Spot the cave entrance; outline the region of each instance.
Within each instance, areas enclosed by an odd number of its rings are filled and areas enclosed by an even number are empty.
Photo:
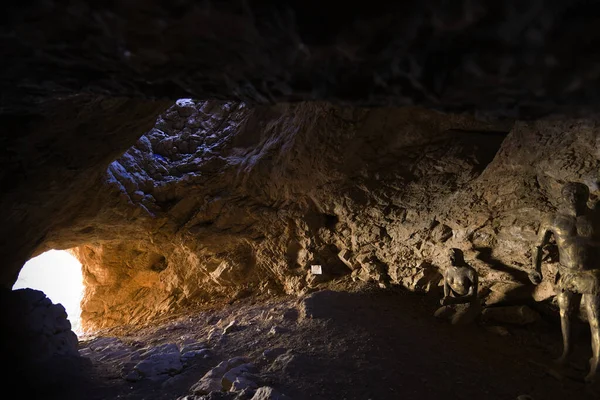
[[[84,289],[81,264],[78,259],[66,250],[51,250],[31,259],[25,263],[12,290],[24,288],[29,288],[43,291],[54,304],[61,303],[66,310],[73,332],[79,336],[83,334],[81,323],[81,308],[80,304]]]

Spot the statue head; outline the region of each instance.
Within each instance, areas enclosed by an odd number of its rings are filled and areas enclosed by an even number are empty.
[[[568,208],[568,209],[577,213],[583,211],[587,206],[587,201],[589,197],[590,192],[588,186],[582,183],[576,182],[567,182],[563,187],[561,191],[563,205]]]
[[[449,251],[449,256],[451,264],[451,265],[458,266],[463,264],[464,262],[464,257],[463,253],[460,249],[456,248],[450,248]]]

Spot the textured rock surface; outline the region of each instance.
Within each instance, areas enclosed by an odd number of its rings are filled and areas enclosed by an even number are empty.
[[[10,288],[23,262],[47,248],[75,248],[85,264],[88,290],[84,308],[90,327],[142,322],[159,313],[219,295],[230,297],[280,290],[298,292],[351,272],[355,280],[397,284],[419,291],[435,290],[444,247],[453,245],[488,263],[479,267],[485,281],[523,282],[535,223],[541,213],[552,209],[560,179],[581,179],[596,189],[596,122],[575,120],[518,122],[500,147],[512,122],[483,122],[467,117],[409,108],[363,109],[312,103],[255,106],[278,102],[322,99],[355,105],[417,105],[484,116],[528,119],[548,114],[594,116],[598,75],[597,39],[596,4],[549,2],[412,2],[400,5],[381,1],[356,8],[334,7],[334,11],[310,2],[274,3],[117,2],[101,4],[80,0],[72,2],[34,1],[6,8],[0,27],[1,53],[9,61],[0,67],[0,107],[2,186],[0,208],[6,212],[2,230],[0,284]],[[152,125],[167,103],[151,99],[186,97],[233,100],[180,105],[163,116],[156,127],[105,172],[106,166]],[[313,263],[323,264],[323,275],[306,277],[306,267]]]
[[[80,95],[46,101],[40,104],[29,104],[28,108],[12,115],[7,107],[0,110],[0,184],[2,188],[0,198],[0,208],[4,210],[0,232],[0,253],[4,262],[0,271],[0,285],[8,288],[12,287],[24,262],[48,248],[43,246],[48,232],[59,226],[67,227],[96,201],[97,181],[104,174],[109,163],[125,151],[136,138],[153,126],[157,114],[166,108],[166,103],[122,98],[105,98]],[[62,248],[70,247],[67,243],[63,243]]]
[[[351,274],[353,264],[365,278],[398,283],[407,279],[421,284],[422,270],[434,268],[423,262],[444,251],[434,246],[448,240],[450,227],[441,228],[430,209],[444,204],[455,191],[477,178],[494,156],[505,134],[497,130],[506,126],[493,125],[462,116],[441,114],[420,109],[366,109],[340,108],[325,104],[303,104],[253,108],[237,103],[179,101],[136,146],[109,167],[107,176],[98,184],[96,209],[63,230],[58,229],[47,236],[47,247],[79,242],[87,244],[76,251],[83,263],[87,288],[83,318],[96,327],[143,321],[155,314],[218,296],[232,297],[272,291],[299,292],[309,285],[319,284],[310,280],[309,265],[322,264],[324,281]]]
[[[330,12],[323,4],[307,2],[103,2],[39,0],[7,6],[0,18],[0,91],[0,209],[4,215],[0,243],[0,286],[10,288],[25,260],[49,248],[73,248],[84,264],[87,288],[83,321],[92,329],[123,324],[142,324],[162,313],[220,298],[231,301],[253,294],[302,293],[339,278],[405,287],[418,292],[436,292],[447,247],[460,247],[481,276],[483,303],[508,305],[549,299],[557,258],[552,246],[548,247],[544,287],[535,289],[526,281],[531,247],[541,214],[555,209],[558,189],[564,180],[580,180],[591,186],[595,202],[598,194],[598,45],[598,5],[591,2],[519,1],[456,1],[369,2],[357,7],[337,6]],[[157,115],[182,96],[206,100],[198,103],[184,101],[163,115],[149,133]],[[285,104],[301,100],[328,100],[338,105],[319,103]],[[430,109],[470,112],[470,116],[437,113]],[[312,265],[321,265],[323,274],[309,274]],[[123,154],[143,132],[147,132],[131,150]],[[547,114],[561,119],[535,120]],[[357,106],[406,107],[363,109]]]
[[[489,303],[516,303],[546,299],[552,295],[530,286],[526,277],[538,223],[544,212],[554,210],[561,182],[572,179],[587,182],[596,196],[598,160],[596,123],[592,120],[545,120],[510,124],[483,122],[468,116],[446,114],[415,108],[359,109],[312,103],[252,108],[240,103],[179,101],[157,121],[156,127],[142,137],[134,147],[110,165],[106,174],[92,185],[95,202],[81,209],[68,227],[47,233],[45,247],[84,245],[75,250],[83,263],[87,290],[83,305],[83,318],[89,329],[128,323],[143,323],[158,314],[219,298],[234,299],[254,293],[298,293],[348,275],[356,280],[401,285],[413,291],[437,291],[449,246],[460,248],[481,277],[482,296],[490,296]],[[548,281],[552,282],[556,259],[551,247],[545,267]],[[311,265],[322,265],[323,275],[314,276],[310,273]]]
[[[4,10],[0,29],[1,59],[11,60],[0,67],[1,109],[27,108],[40,98],[83,92],[138,97],[183,97],[232,99],[264,103],[278,101],[321,99],[367,105],[422,105],[452,109],[476,109],[501,114],[529,116],[544,112],[596,109],[600,66],[598,56],[598,6],[595,2],[527,1],[466,1],[413,0],[401,2],[371,1],[348,8],[344,2],[293,1],[289,2],[239,1],[198,2],[189,0],[170,2],[157,1],[97,2],[78,0],[67,2],[39,0],[12,5]]]

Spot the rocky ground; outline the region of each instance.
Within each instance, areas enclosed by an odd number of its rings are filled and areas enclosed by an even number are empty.
[[[583,383],[589,351],[589,335],[583,322],[576,327],[577,351],[570,366],[562,370],[553,366],[552,360],[560,352],[560,333],[555,314],[520,308],[504,309],[505,313],[485,314],[469,325],[455,325],[433,316],[438,306],[438,297],[410,293],[398,288],[383,289],[368,283],[353,287],[341,281],[333,290],[316,291],[301,297],[283,297],[271,299],[244,298],[220,308],[191,311],[156,322],[141,329],[114,328],[80,339],[80,354],[89,361],[85,370],[90,376],[83,386],[71,386],[73,397],[91,399],[313,399],[530,399],[562,399],[566,398],[597,399],[600,394],[597,385]]]

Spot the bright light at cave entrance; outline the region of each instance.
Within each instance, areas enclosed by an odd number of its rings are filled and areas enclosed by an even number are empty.
[[[50,250],[28,261],[22,269],[13,289],[29,288],[43,291],[50,300],[56,304],[60,303],[65,307],[72,329],[78,336],[82,335],[80,316],[81,312],[80,304],[84,291],[81,264],[73,255],[66,251]]]

